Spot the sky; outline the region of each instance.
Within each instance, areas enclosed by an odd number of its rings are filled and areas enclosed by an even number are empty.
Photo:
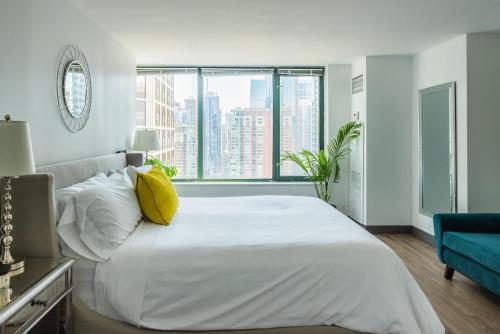
[[[252,79],[257,79],[261,80],[265,79],[265,75],[240,75],[236,76],[226,76],[204,77],[204,92],[213,92],[218,93],[220,106],[222,113],[226,113],[237,107],[249,107],[250,99],[250,83]],[[176,103],[179,102],[183,107],[185,98],[191,96],[197,97],[197,74],[176,74],[174,78],[174,99]]]

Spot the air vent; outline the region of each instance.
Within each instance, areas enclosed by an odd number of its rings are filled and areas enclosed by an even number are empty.
[[[352,79],[352,94],[355,94],[363,91],[363,75],[361,75]]]

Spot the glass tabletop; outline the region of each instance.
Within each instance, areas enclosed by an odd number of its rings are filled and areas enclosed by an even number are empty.
[[[24,272],[10,277],[10,284],[9,288],[0,289],[2,292],[0,296],[1,300],[0,305],[0,311],[7,306],[13,301],[42,279],[53,270],[65,262],[65,260],[59,259],[27,259],[25,261]],[[9,291],[5,289],[11,289]]]

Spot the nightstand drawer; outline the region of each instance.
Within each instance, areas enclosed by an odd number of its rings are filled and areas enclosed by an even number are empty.
[[[43,312],[45,308],[49,307],[53,304],[55,300],[64,295],[65,289],[65,279],[64,275],[57,279],[52,283],[43,291],[34,298],[26,305],[12,318],[8,322],[7,327],[12,326],[19,327],[23,324],[27,322],[38,315],[38,314]]]

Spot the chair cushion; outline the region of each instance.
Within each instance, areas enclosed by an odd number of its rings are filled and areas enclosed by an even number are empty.
[[[484,233],[447,232],[443,233],[443,245],[448,248],[454,250],[454,251],[467,257],[500,274],[500,234]]]

